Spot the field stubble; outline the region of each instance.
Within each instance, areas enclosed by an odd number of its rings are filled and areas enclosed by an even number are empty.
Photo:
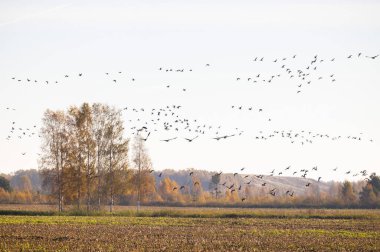
[[[5,251],[23,250],[46,251],[195,251],[380,251],[380,213],[376,210],[332,210],[321,211],[274,209],[267,212],[263,209],[234,211],[237,215],[232,219],[227,216],[234,210],[190,209],[184,209],[183,217],[177,215],[180,210],[160,209],[167,212],[167,217],[150,217],[122,216],[0,216],[0,250]],[[226,217],[220,214],[226,210]],[[145,210],[151,213],[158,210]],[[350,214],[356,218],[347,218]],[[171,211],[177,214],[170,216]],[[275,218],[276,213],[280,218]],[[322,218],[327,215],[331,217]]]

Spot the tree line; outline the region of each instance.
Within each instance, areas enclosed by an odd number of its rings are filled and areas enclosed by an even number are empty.
[[[170,170],[147,172],[142,176],[143,180],[141,184],[141,201],[147,205],[198,206],[209,206],[276,207],[294,207],[363,208],[378,208],[380,204],[380,178],[373,173],[367,181],[361,181],[351,182],[347,181],[341,182],[332,181],[325,183],[323,191],[319,186],[315,185],[303,194],[297,194],[292,197],[286,194],[287,187],[281,188],[279,195],[271,196],[260,184],[254,185],[232,192],[223,187],[220,183],[221,176],[210,172],[190,169],[177,171]],[[0,203],[45,204],[54,204],[58,202],[55,195],[50,192],[48,188],[43,188],[41,184],[42,175],[38,170],[20,170],[12,175],[0,174]],[[126,177],[125,185],[119,194],[115,195],[115,204],[122,205],[136,204],[137,200],[138,174],[138,169],[129,169]],[[77,199],[73,198],[63,201],[69,210],[77,207]],[[91,209],[98,209],[93,199]],[[189,172],[193,172],[199,174],[189,178]],[[192,187],[194,181],[200,181],[199,185]],[[165,176],[159,177],[164,172]],[[242,198],[247,198],[243,203]],[[181,185],[186,185],[181,189]]]

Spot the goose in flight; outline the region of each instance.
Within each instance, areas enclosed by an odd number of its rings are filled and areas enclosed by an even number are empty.
[[[167,142],[177,139],[177,137],[174,137],[174,138],[159,140],[162,141]]]

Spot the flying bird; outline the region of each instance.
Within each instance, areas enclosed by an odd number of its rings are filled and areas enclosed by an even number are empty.
[[[187,138],[184,139],[187,140],[189,142],[191,142],[200,136],[197,136],[191,139]]]
[[[142,138],[143,141],[147,141],[148,137],[150,136],[150,132],[149,132],[146,138]]]
[[[174,137],[174,138],[159,140],[162,141],[167,142],[177,139],[177,137]]]

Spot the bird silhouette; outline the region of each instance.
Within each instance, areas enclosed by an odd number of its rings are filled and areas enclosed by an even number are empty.
[[[376,56],[365,56],[368,58],[375,59],[380,56],[378,55],[374,55]]]
[[[191,142],[200,136],[197,136],[191,139],[187,138],[184,139],[187,140],[189,142]]]
[[[143,141],[147,141],[149,136],[150,136],[150,132],[149,132],[146,138],[142,138]]]
[[[177,137],[174,137],[174,138],[159,140],[162,141],[167,142],[177,139]]]

